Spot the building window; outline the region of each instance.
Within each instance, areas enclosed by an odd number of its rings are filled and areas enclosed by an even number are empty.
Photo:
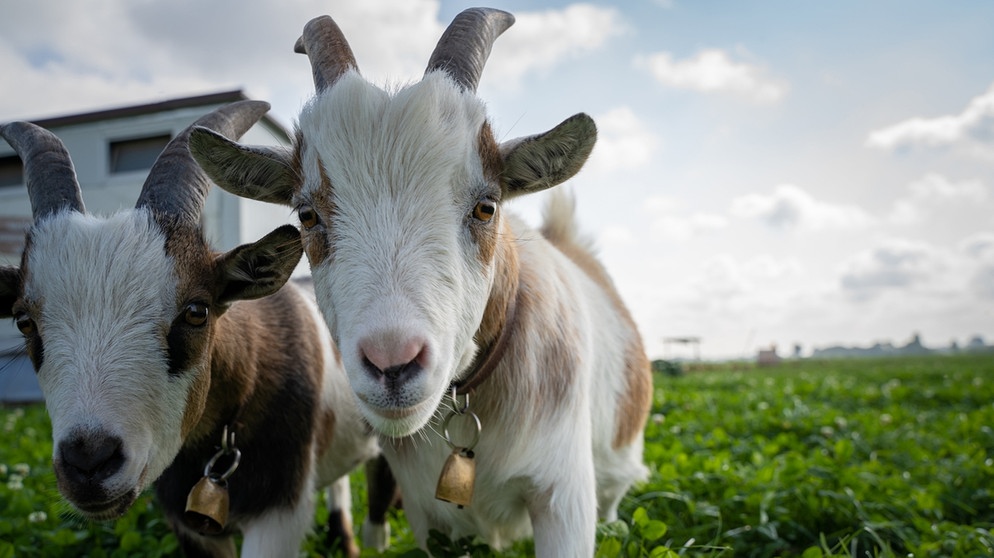
[[[0,157],[0,187],[16,186],[23,184],[23,166],[20,158],[16,155]]]
[[[119,173],[146,170],[152,166],[158,156],[171,139],[170,134],[110,142],[110,173]]]

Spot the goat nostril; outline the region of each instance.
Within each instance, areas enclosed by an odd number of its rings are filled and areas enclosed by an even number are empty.
[[[366,371],[370,374],[374,376],[378,376],[382,375],[383,371],[374,364],[368,357],[363,354],[362,357],[362,364]]]
[[[359,345],[359,351],[363,366],[373,377],[384,377],[393,381],[401,381],[425,368],[427,364],[427,344],[421,338],[411,338],[397,342],[388,338],[372,338],[364,339]]]
[[[401,365],[393,366],[383,370],[383,374],[387,379],[395,382],[399,380],[403,381],[406,377],[417,373],[421,368],[418,364],[413,361]]]
[[[66,472],[77,482],[99,482],[115,474],[122,466],[124,462],[121,439],[114,436],[102,434],[89,434],[75,437],[59,444],[59,452]]]
[[[415,357],[411,362],[417,365],[422,368],[427,368],[428,364],[428,352],[427,345],[422,345],[420,350]]]

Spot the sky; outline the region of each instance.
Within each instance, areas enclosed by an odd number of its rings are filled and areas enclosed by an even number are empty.
[[[583,171],[563,186],[575,195],[580,226],[592,240],[638,324],[651,358],[693,357],[692,347],[667,342],[667,338],[697,336],[704,359],[741,358],[775,344],[782,356],[837,345],[905,344],[916,333],[927,347],[963,346],[975,334],[994,344],[994,5],[985,0],[938,1],[896,0],[830,2],[669,0],[575,2],[490,0],[490,6],[513,12],[517,22],[496,42],[478,89],[501,141],[545,131],[578,111],[590,114],[598,124],[598,144]],[[418,80],[439,35],[458,12],[472,4],[461,1],[396,0],[87,1],[5,2],[0,23],[0,121],[49,117],[240,88],[250,97],[271,102],[275,119],[289,127],[313,92],[309,64],[291,48],[309,18],[331,14],[347,36],[365,78],[392,88]],[[510,202],[509,209],[538,225],[545,193]]]

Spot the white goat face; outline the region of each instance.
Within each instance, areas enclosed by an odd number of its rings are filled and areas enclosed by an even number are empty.
[[[455,88],[445,74],[437,73],[390,96],[353,73],[340,80],[334,89],[305,108],[300,120],[301,133],[316,140],[306,143],[302,155],[303,186],[296,202],[304,229],[304,246],[310,260],[319,301],[336,339],[353,388],[366,418],[380,431],[400,437],[425,426],[454,378],[475,355],[474,337],[488,298],[493,260],[492,247],[501,216],[495,214],[501,191],[495,176],[486,177],[476,145],[486,118],[479,100]],[[476,217],[481,205],[490,212]]]
[[[15,320],[24,333],[52,421],[55,468],[61,492],[85,514],[98,520],[118,516],[172,462],[187,430],[199,416],[197,397],[192,395],[208,378],[203,358],[184,359],[190,369],[172,370],[168,336],[177,316],[177,282],[171,258],[166,255],[164,235],[145,210],[133,210],[105,219],[68,211],[40,221],[32,231],[23,266],[23,295],[13,308]]]
[[[514,22],[510,13],[475,7],[460,13],[439,40],[422,81],[389,94],[360,78],[351,50],[337,25],[327,15],[309,21],[296,48],[310,57],[317,95],[302,112],[294,151],[240,145],[202,127],[190,135],[190,152],[216,184],[238,196],[295,206],[302,223],[304,248],[311,265],[319,304],[342,354],[344,364],[365,417],[380,433],[402,437],[424,428],[454,381],[466,376],[477,349],[473,336],[482,331],[484,310],[494,301],[495,261],[507,256],[507,226],[499,208],[502,200],[552,187],[577,173],[594,147],[597,129],[588,115],[576,114],[548,132],[498,145],[486,120],[483,104],[474,93],[493,40]]]

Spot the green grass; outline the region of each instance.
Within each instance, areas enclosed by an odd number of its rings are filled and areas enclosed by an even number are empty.
[[[631,491],[620,508],[621,521],[598,528],[598,556],[677,556],[854,556],[986,556],[994,552],[994,355],[961,355],[907,359],[808,361],[788,362],[774,369],[722,366],[677,377],[657,376],[654,407],[646,433],[645,458],[651,469],[651,479]],[[50,466],[50,431],[43,407],[0,410],[0,556],[155,556],[176,554],[176,543],[149,496],[144,497],[118,523],[92,524],[73,517],[57,495]],[[494,556],[480,541],[448,541],[440,536],[431,542],[436,555]],[[389,556],[421,556],[399,511],[392,519],[394,538]],[[304,545],[307,556],[324,554],[319,531]],[[359,475],[353,479],[357,518],[365,509]],[[531,556],[531,543],[524,541],[499,556]],[[328,513],[321,504],[316,519],[322,522]]]

